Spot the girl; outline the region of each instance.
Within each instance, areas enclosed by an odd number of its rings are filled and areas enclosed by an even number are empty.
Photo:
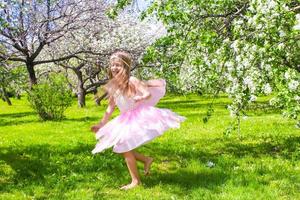
[[[96,139],[99,140],[92,152],[94,154],[102,151],[113,146],[113,151],[117,153],[123,154],[132,180],[130,184],[121,187],[121,189],[130,189],[137,186],[141,183],[137,168],[136,160],[140,161],[144,163],[144,174],[148,176],[153,159],[137,152],[134,149],[162,134],[169,128],[178,128],[180,124],[185,118],[167,109],[160,109],[153,106],[165,95],[165,80],[151,80],[143,82],[134,77],[130,76],[130,69],[132,61],[130,55],[123,51],[117,51],[110,56],[109,82],[104,86],[109,96],[109,103],[106,111],[102,119],[99,124],[92,126],[91,130],[96,133]],[[120,110],[121,114],[108,123],[108,121],[115,108],[116,104]]]

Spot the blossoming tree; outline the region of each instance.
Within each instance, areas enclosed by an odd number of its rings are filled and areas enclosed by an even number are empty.
[[[62,57],[67,54],[70,54],[70,51],[82,51],[82,53],[76,55],[76,57],[55,63],[66,69],[68,80],[78,98],[78,105],[82,107],[85,105],[85,98],[86,94],[95,92],[98,87],[106,83],[108,76],[107,78],[108,56],[117,49],[127,50],[134,58],[134,64],[132,70],[134,74],[138,72],[137,68],[141,67],[139,61],[146,48],[166,32],[165,31],[164,27],[150,19],[141,21],[131,9],[128,8],[124,11],[116,18],[112,19],[107,16],[105,8],[102,12],[97,12],[97,17],[91,21],[81,29],[76,30],[64,35],[60,40],[50,47],[45,49],[46,56],[48,55]]]
[[[300,98],[300,4],[299,0],[232,0],[216,1],[204,0],[198,1],[154,0],[143,15],[154,15],[163,22],[168,31],[167,35],[159,40],[149,49],[147,54],[144,58],[145,63],[158,63],[159,72],[167,77],[175,90],[183,92],[207,92],[215,94],[226,92],[232,100],[232,104],[228,108],[239,128],[240,117],[246,114],[245,109],[248,105],[255,101],[260,94],[272,95],[271,104],[282,109],[284,115],[297,120],[299,128]],[[125,2],[116,8],[120,9]]]
[[[0,59],[24,63],[29,75],[31,85],[37,84],[37,80],[35,66],[43,64],[47,64],[72,58],[82,51],[73,51],[60,57],[50,58],[40,56],[46,47],[56,43],[61,38],[66,34],[75,30],[81,29],[86,24],[95,17],[94,13],[102,9],[102,1],[93,0],[88,2],[80,0],[72,0],[64,1],[60,0],[52,1],[48,0],[40,1],[29,1],[22,0],[18,1],[5,1],[0,4],[0,37],[1,45],[5,51],[0,51]]]
[[[145,48],[161,35],[161,31],[159,26],[153,26],[152,21],[140,21],[130,7],[125,10],[114,20],[110,19],[107,15],[107,9],[111,6],[111,2],[98,0],[88,1],[77,0],[59,1],[46,1],[9,1],[0,5],[0,21],[1,25],[0,34],[1,45],[5,51],[0,51],[0,59],[15,62],[21,62],[27,69],[30,79],[31,85],[36,84],[38,79],[41,74],[46,74],[52,71],[60,71],[57,65],[61,66],[65,69],[70,85],[74,90],[78,98],[78,103],[81,107],[85,105],[85,95],[95,91],[98,86],[104,84],[106,78],[107,57],[116,49],[122,49],[127,50],[132,53],[135,58],[139,59]],[[99,69],[99,63],[102,63]]]

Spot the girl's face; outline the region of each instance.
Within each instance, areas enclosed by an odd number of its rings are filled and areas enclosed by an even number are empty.
[[[121,71],[123,67],[123,63],[120,59],[114,58],[115,59],[111,60],[110,65],[110,69],[112,73],[113,77],[114,77]]]

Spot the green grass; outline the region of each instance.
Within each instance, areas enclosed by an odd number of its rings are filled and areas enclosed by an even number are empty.
[[[93,133],[89,132],[90,127],[100,119],[105,109],[106,103],[99,107],[93,105],[92,99],[88,99],[86,108],[81,109],[76,107],[76,102],[66,111],[66,119],[60,122],[42,122],[28,105],[26,100],[13,100],[13,106],[9,107],[4,102],[0,102],[0,199],[134,199],[255,199],[300,199],[300,130],[295,128],[294,121],[282,118],[278,110],[262,109],[249,110],[249,118],[242,121],[241,128],[243,139],[239,139],[236,134],[224,137],[223,132],[232,119],[225,108],[229,101],[226,97],[216,99],[215,112],[209,123],[203,124],[202,119],[205,115],[207,107],[211,100],[209,98],[192,95],[183,97],[170,95],[162,100],[158,106],[170,109],[188,118],[179,129],[167,131],[163,136],[144,146],[140,147],[137,151],[154,157],[155,161],[152,167],[151,176],[147,177],[141,176],[144,185],[129,191],[120,191],[118,187],[131,181],[122,156],[112,153],[111,149],[94,156],[90,153],[96,142]],[[216,165],[210,168],[207,162],[212,162]],[[138,164],[141,172],[142,165]],[[261,102],[267,100],[263,98]],[[118,115],[117,111],[114,116]]]

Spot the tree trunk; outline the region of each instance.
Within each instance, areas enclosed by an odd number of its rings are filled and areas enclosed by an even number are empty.
[[[21,95],[19,91],[16,93],[16,97],[19,101],[21,99]]]
[[[33,63],[29,62],[26,63],[27,70],[29,74],[30,82],[30,88],[32,88],[32,86],[37,84],[37,79],[36,77]]]
[[[99,97],[97,96],[97,92],[96,88],[93,92],[94,96],[94,100],[96,105],[99,106],[101,105]]]
[[[78,88],[78,106],[81,107],[85,107],[86,103],[85,102],[85,95],[86,97],[85,90],[83,88],[79,87]]]
[[[101,105],[101,101],[107,96],[107,93],[106,93],[101,96],[100,97],[96,96],[95,97],[95,102],[97,106],[100,106]]]
[[[75,72],[77,76],[78,80],[77,90],[78,106],[81,107],[85,107],[86,103],[85,100],[86,92],[84,88],[84,86],[82,74],[79,70],[76,70]]]
[[[7,93],[5,88],[3,86],[2,89],[4,101],[6,101],[10,107],[12,104]]]

